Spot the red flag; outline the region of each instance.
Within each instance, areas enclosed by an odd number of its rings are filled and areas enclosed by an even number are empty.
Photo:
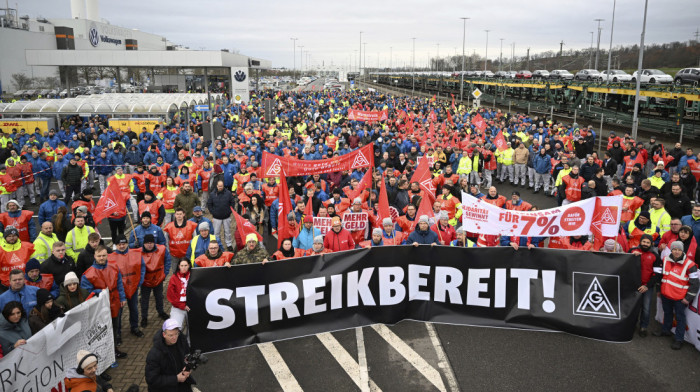
[[[485,121],[481,115],[477,113],[472,119],[472,124],[474,124],[477,128],[478,129],[483,132],[487,127],[487,125]]]
[[[304,215],[307,216],[313,217],[313,204],[312,199],[309,199],[306,204],[305,208]]]
[[[454,126],[455,124],[453,120],[452,116],[449,111],[450,110],[446,111],[447,115],[447,118],[450,123]]]
[[[451,94],[452,99],[452,103],[451,105],[454,110],[455,108],[455,98],[454,94]]]
[[[380,191],[379,196],[377,214],[377,221],[381,223],[384,218],[392,218],[391,212],[390,212],[388,199],[386,187],[386,183],[382,182]]]
[[[431,204],[435,201],[436,197],[436,190],[435,186],[432,181],[432,174],[431,174],[428,160],[426,156],[423,156],[411,179],[413,181],[419,183],[421,188],[427,196]]]
[[[113,181],[107,188],[104,193],[100,198],[97,204],[93,218],[96,224],[100,223],[105,218],[115,213],[123,213],[126,209],[126,204],[116,181]]]
[[[431,111],[430,115],[430,119],[432,122],[436,122],[437,120],[437,115],[435,111],[433,111],[435,110]]]
[[[666,153],[663,145],[661,145],[662,160],[664,164],[664,166],[665,168],[668,164],[669,163],[675,159],[673,156],[667,156],[667,153]]]
[[[420,219],[420,216],[425,215],[429,218],[433,216],[434,216],[434,211],[433,213],[432,204],[435,202],[430,200],[430,197],[428,197],[426,192],[426,197],[423,197],[417,210],[417,215]]]
[[[293,211],[288,187],[286,179],[286,174],[283,172],[280,176],[279,204],[278,215],[278,248],[281,246],[284,235],[290,231],[289,223],[287,219],[288,214]]]
[[[241,239],[245,241],[247,235],[251,233],[255,233],[258,237],[258,241],[262,243],[263,239],[262,235],[259,234],[256,229],[251,222],[245,219],[241,216],[232,208],[230,208],[235,218],[236,224],[236,229]]]
[[[507,149],[507,143],[503,134],[500,130],[494,139],[494,142],[496,146],[499,151],[503,151]]]

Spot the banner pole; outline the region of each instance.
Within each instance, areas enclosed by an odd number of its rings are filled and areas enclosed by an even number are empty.
[[[135,232],[135,227],[132,217],[127,208],[126,212],[126,216],[127,215],[131,224],[132,229],[132,233],[134,233],[135,241],[135,242],[138,246],[138,240],[134,232]],[[125,208],[126,210],[126,205]]]

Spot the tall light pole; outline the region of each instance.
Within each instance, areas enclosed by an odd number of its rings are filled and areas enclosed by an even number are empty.
[[[412,97],[415,93],[415,42],[416,38],[412,37],[413,44],[412,55]]]
[[[464,100],[463,99],[464,76],[465,68],[465,49],[466,27],[466,21],[471,18],[467,17],[460,17],[463,21],[463,32],[462,63],[460,77],[460,101]]]
[[[367,54],[366,46],[367,42],[363,43],[364,47],[364,52],[363,56],[364,56],[362,61],[363,61],[364,68],[366,68],[366,52]]]
[[[644,14],[643,23],[643,27],[641,35],[639,56],[636,83],[636,90],[634,108],[632,127],[632,137],[636,140],[638,128],[638,110],[640,98],[640,79],[643,62],[644,44],[647,13],[648,0],[645,0]],[[602,135],[598,136],[602,138]]]
[[[360,31],[360,43],[358,59],[358,72],[361,76],[361,69],[362,43],[362,35],[363,31]]]
[[[486,33],[486,41],[485,54],[484,67],[484,71],[488,70],[487,69],[488,53],[488,34],[490,30],[484,30]]]
[[[392,70],[393,53],[393,47],[390,47],[390,52],[389,67],[390,73]]]
[[[503,38],[500,38],[500,50],[499,67],[499,71],[502,71],[503,52],[502,50],[503,48]]]
[[[511,60],[509,66],[509,71],[512,71],[512,67],[514,60],[515,42],[512,43],[511,56]]]
[[[290,38],[290,40],[293,40],[293,57],[294,61],[293,74],[293,79],[296,84],[296,64],[295,45],[298,38]]]
[[[600,22],[605,20],[603,19],[596,19],[594,20],[598,22],[598,29],[597,44],[595,60],[594,69],[598,70],[598,64],[600,45],[600,40],[602,28],[601,29]]]
[[[589,68],[592,67],[593,63],[593,48],[594,32],[592,31],[590,32],[591,36],[591,42],[589,54]]]
[[[441,44],[437,43],[437,52],[436,59],[437,57],[436,64],[436,71],[440,72],[439,63],[440,59],[439,52],[440,45]]]
[[[300,46],[300,74],[304,75],[303,74],[303,50],[304,46]]]
[[[606,86],[609,85],[610,80],[610,76],[609,76],[611,68],[612,50],[613,39],[614,27],[615,16],[616,4],[616,0],[614,0],[612,19],[611,27],[610,42],[608,57],[607,75],[606,80]],[[606,99],[607,97],[607,92],[606,94]]]

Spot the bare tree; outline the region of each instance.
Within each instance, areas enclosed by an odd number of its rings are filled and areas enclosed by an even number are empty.
[[[15,86],[17,90],[24,90],[29,88],[32,86],[33,80],[29,77],[23,73],[15,73],[17,74],[12,74],[11,79],[12,77],[12,82]]]

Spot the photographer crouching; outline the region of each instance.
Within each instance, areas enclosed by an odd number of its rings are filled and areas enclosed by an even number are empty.
[[[163,322],[162,333],[157,333],[153,339],[153,345],[146,358],[145,376],[149,392],[170,391],[184,392],[193,390],[192,385],[197,384],[190,373],[200,364],[206,363],[207,359],[198,349],[191,355],[189,345],[185,336],[181,334],[181,324],[176,320],[171,318]]]

